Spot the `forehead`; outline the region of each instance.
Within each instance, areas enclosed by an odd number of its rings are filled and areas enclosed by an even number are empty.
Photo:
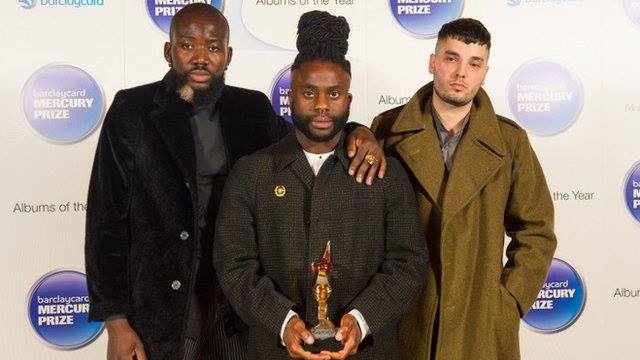
[[[350,76],[340,65],[327,61],[317,60],[310,62],[306,62],[293,72],[292,77],[292,83],[299,86],[333,87],[337,87],[348,88],[350,84]]]
[[[186,37],[205,36],[211,38],[228,38],[228,30],[226,24],[223,19],[219,16],[209,14],[205,15],[195,14],[186,14],[186,15],[177,19],[173,25],[173,32],[176,37]]]
[[[439,40],[437,44],[436,49],[437,54],[450,53],[455,53],[463,57],[468,58],[475,57],[484,59],[486,61],[489,55],[489,51],[486,45],[481,45],[477,43],[471,43],[467,44],[464,42],[454,38],[450,37],[443,40]]]

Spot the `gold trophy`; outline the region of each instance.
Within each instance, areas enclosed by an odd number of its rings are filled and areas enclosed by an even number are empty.
[[[314,297],[318,305],[317,313],[318,323],[312,327],[310,331],[315,339],[314,344],[304,346],[308,351],[315,352],[320,352],[321,350],[338,351],[342,348],[342,344],[334,339],[337,329],[328,316],[328,306],[327,301],[333,291],[329,282],[329,277],[332,271],[331,248],[329,240],[325,247],[322,258],[318,259],[311,264],[311,273],[317,274],[315,284],[313,288]]]

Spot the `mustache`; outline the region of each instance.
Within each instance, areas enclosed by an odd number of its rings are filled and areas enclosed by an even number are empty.
[[[186,72],[190,74],[196,72],[200,73],[205,72],[208,74],[212,74],[211,73],[210,71],[206,69],[206,67],[202,65],[198,65]]]

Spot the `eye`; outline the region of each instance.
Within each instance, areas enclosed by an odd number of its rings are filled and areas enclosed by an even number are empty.
[[[303,96],[307,98],[313,98],[315,94],[314,93],[313,91],[307,90],[303,92]]]
[[[445,61],[450,62],[456,61],[455,60],[455,58],[451,56],[446,56],[445,59]]]
[[[340,97],[341,93],[340,92],[336,90],[332,90],[329,94],[329,97],[333,99],[338,99],[336,98]]]
[[[193,45],[189,43],[182,43],[181,46],[182,49],[187,50],[191,50],[193,49]]]
[[[216,52],[220,51],[220,48],[217,46],[210,46],[209,49],[210,52]]]
[[[479,63],[472,63],[471,66],[473,69],[478,70],[482,67],[481,66]]]

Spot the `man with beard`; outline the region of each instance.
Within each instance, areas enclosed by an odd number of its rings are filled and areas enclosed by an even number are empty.
[[[352,97],[349,91],[351,76],[349,63],[345,58],[349,28],[344,17],[336,17],[325,12],[313,11],[302,15],[299,21],[297,45],[299,52],[293,64],[290,100],[295,131],[276,144],[240,160],[231,172],[222,197],[214,245],[214,262],[222,288],[241,318],[249,325],[248,356],[253,359],[343,359],[351,356],[361,359],[397,359],[396,334],[397,322],[422,283],[427,258],[423,236],[416,212],[416,203],[407,177],[399,163],[389,158],[387,175],[369,187],[358,186],[346,173],[348,159],[345,152],[344,129]],[[329,283],[333,289],[328,299],[327,316],[340,326],[335,339],[342,342],[341,349],[330,351],[322,346],[314,353],[304,350],[303,345],[315,343],[313,337],[306,328],[316,323],[321,312],[314,298],[314,283],[318,280],[308,267],[310,263],[321,256],[329,241],[332,261],[322,265],[333,268]]]
[[[222,189],[228,173],[237,159],[276,142],[289,132],[290,126],[275,115],[263,93],[224,85],[224,73],[231,59],[228,24],[223,15],[211,5],[195,4],[184,8],[173,18],[169,42],[165,46],[165,57],[171,68],[162,81],[118,92],[105,119],[97,149],[89,189],[86,233],[85,256],[90,298],[90,319],[105,320],[109,338],[107,359],[245,359],[245,325],[239,320],[219,289],[211,260],[214,222]],[[360,143],[354,166],[367,155],[382,159],[382,154],[370,132],[362,126],[351,133],[350,144]],[[356,173],[356,177],[372,176],[380,164],[363,164]]]
[[[459,19],[444,25],[439,32],[435,50],[429,60],[429,70],[434,80],[420,89],[406,105],[388,111],[375,118],[373,127],[386,152],[399,158],[411,174],[429,251],[430,259],[426,283],[422,293],[400,325],[400,347],[403,359],[490,360],[519,358],[518,334],[520,321],[535,300],[547,274],[556,245],[553,227],[553,205],[542,170],[524,130],[511,120],[495,114],[489,97],[481,87],[487,73],[491,35],[479,21],[472,19]],[[503,264],[505,232],[511,239],[506,250],[507,263]]]

